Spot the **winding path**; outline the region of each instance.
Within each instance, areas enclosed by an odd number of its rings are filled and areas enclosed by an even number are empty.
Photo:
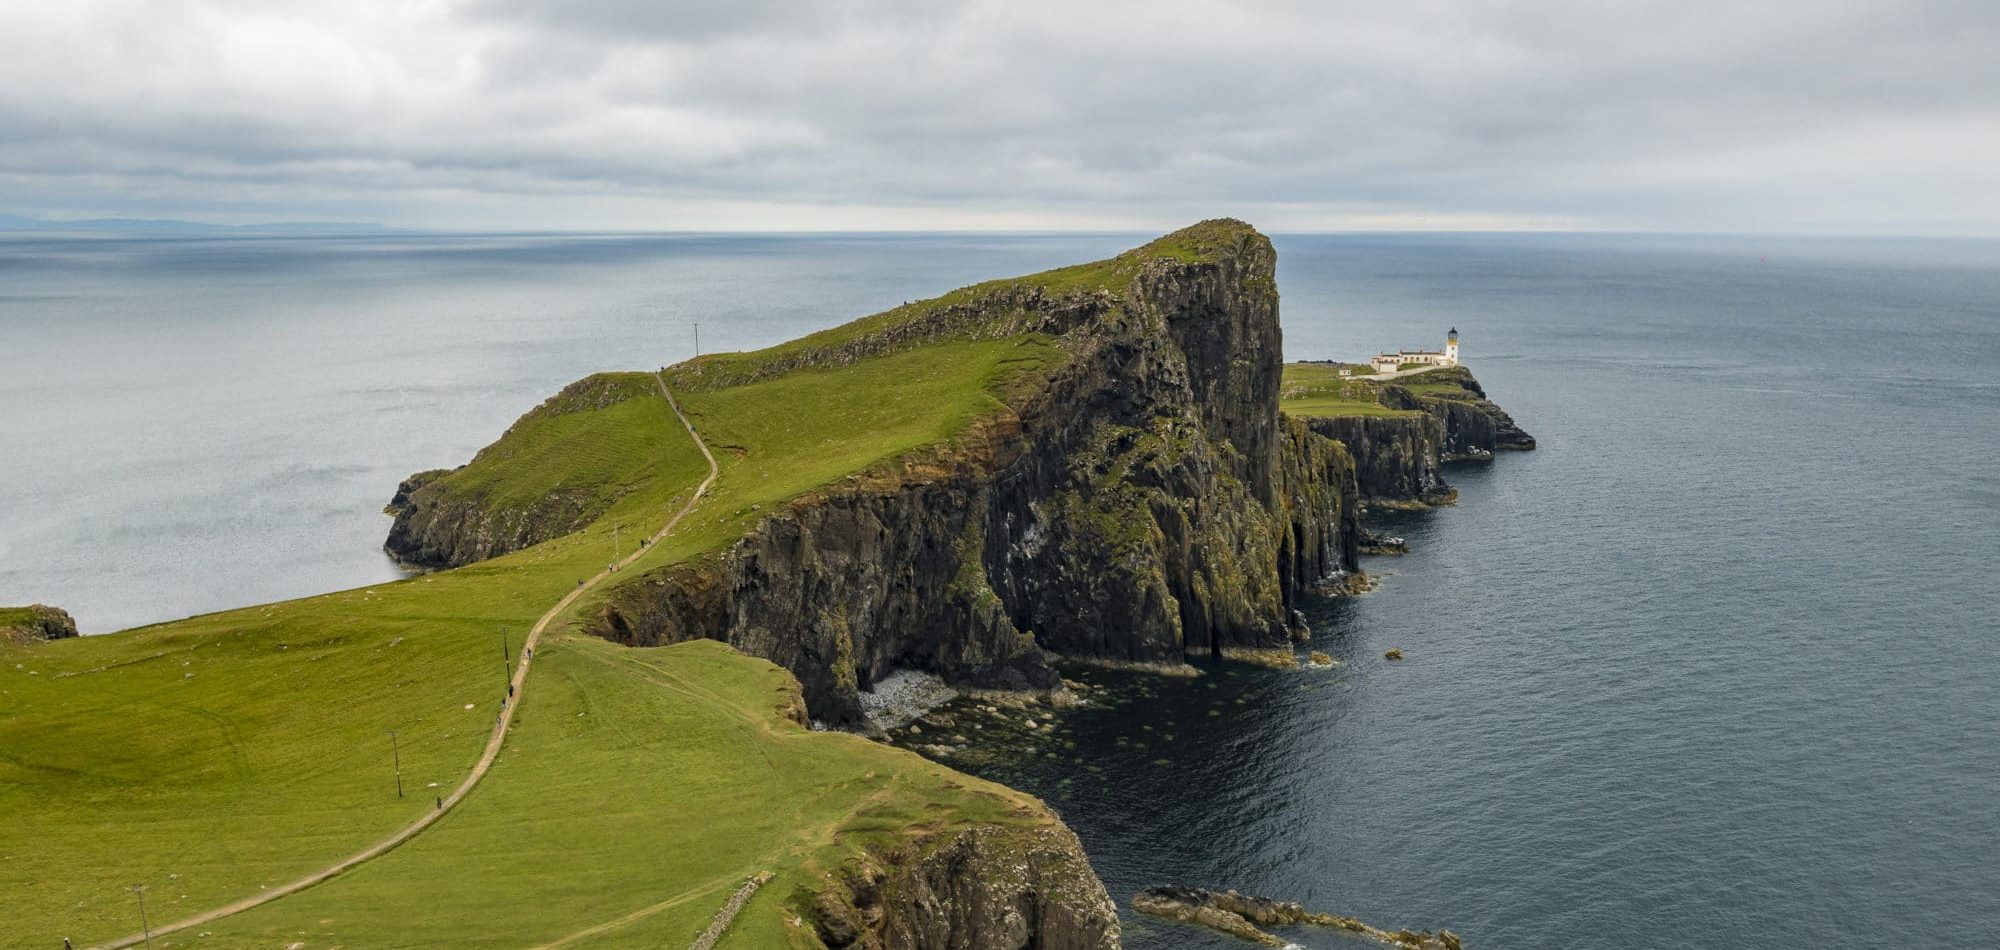
[[[697,506],[719,476],[719,467],[714,456],[665,385],[663,375],[654,374],[661,393],[706,460],[710,471],[688,500],[645,545],[584,581],[540,617],[527,635],[511,684],[512,699],[504,704],[481,755],[468,776],[435,808],[389,837],[361,851],[292,882],[229,904],[151,929],[150,935],[163,935],[238,914],[318,884],[384,854],[415,837],[459,804],[488,772],[502,748],[516,709],[525,695],[525,683],[539,639],[555,618],[612,574],[636,560],[666,536]],[[116,950],[147,942],[148,933],[138,933],[91,948],[95,950]]]

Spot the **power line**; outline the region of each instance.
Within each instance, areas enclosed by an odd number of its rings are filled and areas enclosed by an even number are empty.
[[[394,766],[397,795],[399,799],[404,797],[403,788],[400,777],[400,760],[397,730],[386,730],[392,741],[392,761]]]
[[[150,936],[150,925],[144,903],[144,892],[147,886],[143,884],[136,884],[128,888],[137,895],[139,909],[142,919],[142,934],[147,948],[151,949]]]

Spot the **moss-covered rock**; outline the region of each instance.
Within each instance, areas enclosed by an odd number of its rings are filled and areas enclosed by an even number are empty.
[[[0,642],[24,643],[71,638],[79,635],[73,618],[63,609],[41,604],[22,607],[0,607]]]
[[[1117,911],[1072,832],[1054,820],[1039,824],[980,826],[926,836],[894,851],[844,868],[839,882],[795,898],[822,943],[833,950],[923,950],[928,947],[961,950],[1115,950],[1120,944]]]

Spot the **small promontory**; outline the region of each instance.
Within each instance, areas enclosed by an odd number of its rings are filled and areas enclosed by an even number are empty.
[[[456,567],[508,553],[578,530],[606,512],[652,462],[635,421],[644,414],[660,412],[656,384],[649,374],[605,373],[574,382],[522,417],[500,438],[463,467],[417,472],[402,482],[384,511],[395,516],[384,549],[405,566],[427,569]]]
[[[78,630],[72,616],[62,609],[45,605],[36,604],[23,607],[0,607],[0,642],[25,643],[72,638],[78,636]]]
[[[1286,365],[1280,405],[1286,416],[1302,420],[1312,431],[1343,444],[1353,458],[1362,502],[1378,508],[1419,508],[1452,502],[1457,496],[1444,477],[1444,466],[1450,462],[1492,459],[1496,451],[1535,449],[1535,439],[1519,428],[1505,411],[1491,401],[1467,367],[1453,365],[1383,380],[1340,373],[1358,368],[1350,364],[1306,362]]]

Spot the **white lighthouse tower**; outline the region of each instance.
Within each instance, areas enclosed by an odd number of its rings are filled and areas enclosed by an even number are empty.
[[[1444,364],[1450,366],[1459,366],[1459,335],[1454,326],[1449,332],[1444,353]]]

